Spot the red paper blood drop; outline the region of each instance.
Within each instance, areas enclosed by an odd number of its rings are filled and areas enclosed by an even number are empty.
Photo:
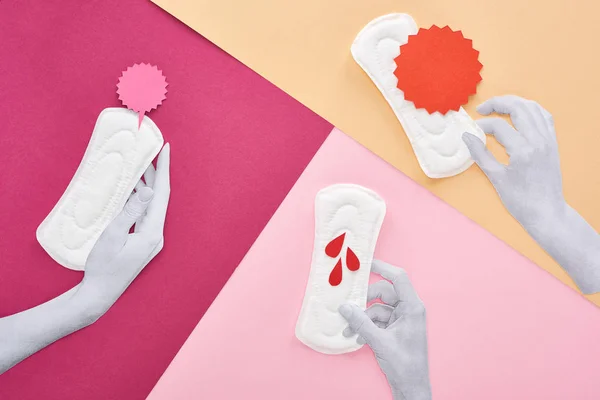
[[[400,47],[400,54],[395,60],[397,69],[393,72],[398,79],[397,87],[404,92],[405,99],[413,102],[416,108],[425,108],[430,114],[437,111],[445,115],[450,110],[458,111],[461,105],[466,104],[470,95],[475,94],[477,85],[481,80],[480,72],[482,65],[478,59],[479,52],[472,47],[472,41],[464,37],[461,31],[454,31],[447,26],[440,28],[435,25],[428,29],[421,28],[416,35],[409,36],[408,42]]]
[[[342,263],[341,258],[340,258],[331,272],[329,278],[329,282],[331,286],[337,286],[341,283],[342,279]]]
[[[347,249],[346,258],[346,262],[347,266],[350,271],[357,271],[360,267],[360,262],[358,258],[354,252],[348,247]]]
[[[330,257],[334,258],[338,256],[340,253],[344,242],[345,234],[345,232],[328,243],[325,249],[325,253]]]

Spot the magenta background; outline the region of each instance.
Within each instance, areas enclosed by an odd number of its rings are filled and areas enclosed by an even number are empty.
[[[314,197],[320,189],[335,183],[355,183],[372,189],[386,201],[387,209],[374,256],[405,269],[427,309],[430,375],[434,400],[599,400],[600,314],[597,307],[384,161],[338,130],[334,130],[315,156],[149,396],[147,400],[248,399],[273,400],[391,400],[390,389],[369,348],[365,347],[353,353],[331,356],[315,352],[296,339],[294,332],[309,275],[314,237]]]
[[[35,240],[35,229],[62,194],[81,160],[97,116],[103,108],[117,105],[116,84],[122,70],[136,62],[158,64],[169,81],[167,100],[151,116],[172,146],[172,196],[167,221],[164,250],[137,279],[113,308],[96,324],[59,341],[0,376],[0,396],[1,400],[56,399],[141,399],[146,396],[333,127],[325,121],[151,3],[143,0],[84,0],[20,1],[2,0],[0,8],[0,317],[32,307],[69,289],[81,280],[82,274],[65,269],[50,259]]]

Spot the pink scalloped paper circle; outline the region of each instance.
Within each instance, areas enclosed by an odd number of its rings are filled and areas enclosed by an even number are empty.
[[[139,114],[139,128],[143,119],[145,113],[157,108],[166,99],[167,85],[166,79],[161,70],[156,66],[144,63],[139,63],[127,68],[122,74],[117,85],[117,93],[123,105]]]

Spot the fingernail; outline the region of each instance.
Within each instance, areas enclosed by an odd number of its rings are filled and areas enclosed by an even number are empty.
[[[144,203],[148,202],[152,199],[153,195],[153,191],[151,188],[147,187],[143,187],[137,191],[138,197],[140,201]]]
[[[341,315],[345,318],[349,318],[352,314],[352,308],[350,305],[346,304],[342,305],[341,305],[338,310]]]

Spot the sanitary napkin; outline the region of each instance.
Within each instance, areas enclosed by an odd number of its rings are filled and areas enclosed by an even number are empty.
[[[138,113],[122,108],[107,108],[101,112],[96,123],[93,133],[80,165],[61,198],[37,229],[37,240],[50,256],[63,266],[76,270],[83,270],[88,256],[100,235],[121,210],[144,172],[163,146],[163,138],[159,128],[146,116],[138,129]]]
[[[396,68],[395,59],[400,53],[400,46],[408,42],[408,36],[418,33],[418,29],[414,20],[408,14],[389,14],[371,21],[357,36],[351,48],[352,56],[374,82],[390,105],[401,124],[409,139],[422,170],[429,178],[442,178],[456,175],[464,171],[473,164],[470,154],[462,139],[462,133],[468,132],[480,138],[485,143],[485,134],[461,107],[458,112],[450,111],[444,115],[438,112],[430,114],[425,109],[416,109],[413,103],[404,99],[404,94],[397,86],[397,79],[394,73]]]
[[[317,194],[315,202],[315,237],[311,268],[301,311],[297,322],[295,334],[300,341],[318,352],[329,354],[339,354],[358,350],[362,345],[356,343],[356,338],[345,338],[342,333],[349,323],[337,312],[340,305],[350,303],[365,309],[370,271],[375,246],[386,211],[385,202],[374,192],[361,186],[348,184],[338,184],[323,189]]]

